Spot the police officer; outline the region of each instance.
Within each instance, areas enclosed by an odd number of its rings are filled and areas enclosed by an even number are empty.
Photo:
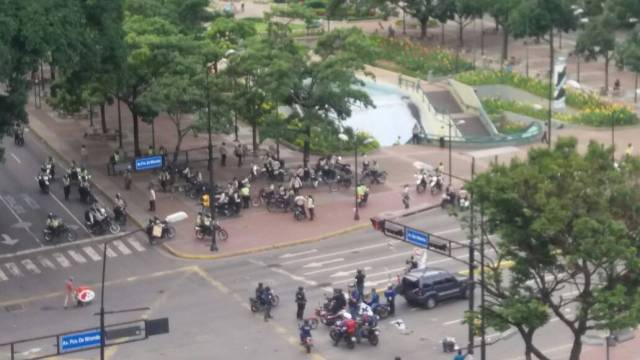
[[[68,200],[70,193],[70,178],[69,174],[65,174],[63,177],[63,183],[64,199],[67,200]]]
[[[307,300],[302,286],[300,286],[297,291],[295,295],[295,301],[297,305],[297,307],[296,318],[299,320],[303,320],[303,316]]]
[[[387,289],[385,290],[384,295],[389,306],[389,313],[392,317],[393,316],[395,312],[395,299],[396,293],[393,287],[393,285],[389,285]]]

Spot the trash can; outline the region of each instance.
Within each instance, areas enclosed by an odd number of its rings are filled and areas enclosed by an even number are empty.
[[[440,148],[445,148],[445,138],[441,136],[439,139],[439,144]]]

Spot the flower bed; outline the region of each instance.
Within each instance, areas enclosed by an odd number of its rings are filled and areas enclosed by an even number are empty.
[[[553,115],[559,119],[580,124],[595,126],[610,126],[613,122],[617,125],[627,125],[636,124],[640,121],[637,115],[629,108],[623,105],[610,103],[593,94],[567,89],[566,104],[580,112],[574,115],[559,113]],[[455,79],[470,86],[502,84],[518,88],[544,98],[548,98],[549,92],[548,83],[513,73],[498,71],[488,71],[471,71],[456,75]],[[491,98],[488,105],[496,107],[502,110],[510,111],[541,119],[546,119],[538,117],[542,114],[531,106],[522,103],[503,101],[498,102]],[[546,113],[546,109],[541,111]]]
[[[446,75],[462,71],[467,71],[471,69],[472,65],[461,58],[456,59],[456,55],[449,51],[437,48],[429,49],[405,39],[399,39],[389,38],[377,35],[371,35],[372,43],[378,47],[380,55],[381,62],[376,64],[385,67],[385,62],[391,62],[399,66],[393,70],[399,71],[407,75],[425,79],[431,73],[436,76]]]
[[[544,109],[538,109],[530,105],[514,101],[506,100],[494,98],[482,100],[482,104],[486,112],[491,115],[497,114],[501,114],[505,111],[520,114],[541,120],[546,120],[548,116],[548,111]]]

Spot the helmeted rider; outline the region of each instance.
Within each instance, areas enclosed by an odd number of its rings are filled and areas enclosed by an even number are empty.
[[[48,215],[46,222],[46,226],[49,232],[54,233],[56,232],[61,224],[61,220],[53,213],[51,211]]]
[[[336,315],[337,314],[346,307],[346,300],[344,295],[340,289],[334,289],[334,294],[331,299],[331,305],[329,311],[332,315]]]
[[[115,204],[114,209],[114,213],[117,219],[123,216],[124,216],[124,212],[127,206],[126,201],[121,197],[120,193],[116,193],[114,201]]]
[[[259,282],[256,289],[255,290],[255,297],[258,302],[263,305],[264,305],[264,292],[265,290],[262,282]]]
[[[307,217],[305,209],[306,198],[302,195],[297,195],[294,199],[294,201],[295,209],[299,211],[303,214],[304,214],[305,219]]]
[[[310,323],[308,319],[305,319],[300,327],[300,340],[302,344],[304,344],[306,339],[312,337],[311,332],[312,329]]]

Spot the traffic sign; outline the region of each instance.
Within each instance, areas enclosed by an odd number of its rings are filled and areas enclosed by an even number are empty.
[[[94,329],[87,331],[67,334],[60,337],[59,348],[60,353],[62,353],[95,347],[99,346],[101,341],[101,335],[100,329]]]
[[[159,169],[163,167],[164,163],[164,155],[151,155],[153,156],[148,156],[137,158],[135,160],[135,171],[143,171],[148,170]]]
[[[404,236],[405,234],[405,241],[412,244],[423,248],[427,248],[429,243],[429,234],[409,227],[405,227]]]

